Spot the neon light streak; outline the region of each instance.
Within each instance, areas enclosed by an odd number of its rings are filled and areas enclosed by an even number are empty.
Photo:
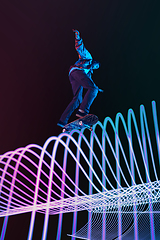
[[[63,213],[60,213],[59,216],[58,226],[57,231],[57,235],[56,240],[60,240],[61,238],[62,227]],[[63,171],[66,172],[67,160],[67,154],[68,152],[66,148],[65,148],[64,152],[63,165]],[[63,172],[62,177],[62,182],[61,187],[63,191],[64,191],[65,185],[64,186],[65,179],[65,175]],[[66,145],[69,146],[70,139],[68,137]],[[61,192],[61,196],[63,199],[64,195],[64,193],[65,192]]]
[[[157,144],[158,153],[159,161],[159,165],[160,163],[160,139],[159,130],[157,117],[156,106],[156,102],[154,101],[152,101],[152,105],[153,117],[154,121],[155,133]]]
[[[79,236],[82,239],[89,239],[96,238],[97,233],[103,239],[119,237],[120,240],[124,234],[129,234],[130,230],[134,227],[134,239],[139,240],[141,230],[139,227],[139,220],[142,215],[145,217],[149,213],[150,223],[150,236],[151,240],[156,240],[156,231],[155,227],[154,214],[160,214],[160,209],[152,206],[160,201],[160,190],[159,169],[156,169],[156,165],[154,158],[155,153],[153,151],[145,109],[143,105],[140,106],[140,117],[141,135],[139,131],[135,115],[132,109],[128,110],[127,125],[121,113],[116,114],[115,125],[109,117],[105,119],[103,124],[99,122],[95,125],[89,137],[87,139],[88,129],[81,131],[74,130],[69,134],[63,133],[56,137],[50,137],[45,143],[43,147],[33,144],[27,146],[4,154],[0,156],[0,200],[1,204],[0,213],[0,217],[4,217],[4,220],[0,239],[4,239],[7,228],[8,217],[10,216],[27,212],[31,212],[30,225],[28,235],[28,240],[32,240],[33,236],[36,212],[44,213],[44,222],[42,236],[41,240],[46,240],[50,215],[59,214],[59,217],[56,240],[60,240],[62,234],[63,214],[67,212],[73,212],[72,240]],[[156,109],[156,104],[153,100],[152,107],[155,133],[157,145],[157,150],[160,164],[160,141],[158,123]],[[81,230],[77,231],[78,211],[88,210],[88,223]],[[125,152],[119,131],[119,126],[121,120],[127,140],[129,153],[129,159]],[[108,124],[110,124],[115,137],[115,146],[112,145],[107,129]],[[134,141],[137,141],[141,156],[141,167],[137,158],[134,146]],[[82,173],[88,186],[88,192],[81,187],[79,183]],[[67,167],[71,162],[75,167],[75,174],[73,180],[71,177]],[[58,151],[60,145],[64,149],[63,160],[58,162]],[[106,144],[108,146],[114,162],[112,163],[107,151]],[[53,146],[51,155],[48,151],[50,144]],[[101,153],[101,158],[97,153],[97,147]],[[77,151],[73,151],[71,146],[74,146]],[[85,169],[82,162],[87,166],[88,170]],[[133,137],[133,126],[136,137]],[[49,164],[45,160],[46,158],[50,159]],[[97,133],[101,128],[101,135]],[[149,166],[151,166],[152,176],[150,172]],[[148,203],[148,209],[144,208]],[[87,158],[87,150],[89,154]],[[58,163],[62,162],[62,166]]]

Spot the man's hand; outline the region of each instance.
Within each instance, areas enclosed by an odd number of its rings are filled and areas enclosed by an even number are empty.
[[[80,32],[78,30],[72,29],[72,30],[75,34],[75,38],[78,40],[80,40]]]
[[[100,92],[104,92],[104,90],[99,88],[98,91]]]

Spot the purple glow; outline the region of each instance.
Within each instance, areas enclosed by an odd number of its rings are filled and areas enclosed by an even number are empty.
[[[59,214],[59,219],[56,240],[60,240],[62,231],[63,215],[66,212],[73,212],[72,240],[79,236],[84,239],[92,239],[98,230],[103,239],[107,239],[109,234],[113,238],[119,235],[119,240],[122,239],[123,233],[127,228],[133,216],[134,220],[134,239],[138,240],[140,235],[139,224],[139,216],[143,213],[144,209],[143,205],[149,204],[149,208],[145,211],[150,215],[150,230],[151,240],[156,240],[155,232],[154,211],[153,204],[158,202],[160,198],[160,180],[159,182],[148,126],[144,106],[140,106],[140,112],[141,134],[140,135],[133,109],[128,111],[128,126],[126,124],[122,114],[118,113],[114,124],[110,118],[106,118],[103,124],[99,122],[94,126],[89,139],[84,135],[88,134],[87,130],[80,131],[74,130],[69,134],[63,133],[56,137],[52,137],[47,140],[43,147],[33,144],[26,147],[18,149],[0,156],[1,165],[0,167],[1,175],[0,186],[1,194],[0,199],[1,203],[0,216],[5,217],[1,234],[1,239],[4,239],[9,216],[26,212],[31,212],[30,226],[28,234],[28,240],[33,239],[34,226],[36,213],[40,212],[45,215],[43,228],[42,239],[45,240],[47,236],[49,216],[55,214]],[[88,210],[88,225],[85,226],[82,231],[77,231],[78,211]],[[129,159],[127,159],[119,133],[119,122],[122,122],[128,143]],[[133,122],[142,159],[143,165],[140,166],[136,154],[134,147],[134,140],[132,134],[131,119]],[[155,103],[152,104],[158,153],[160,157],[159,139],[159,135]],[[60,145],[64,148],[63,162],[63,167],[57,162],[57,153]],[[82,173],[88,184],[88,193],[79,187],[79,182]],[[112,145],[109,135],[106,130],[108,124],[110,124],[115,135],[115,146]],[[72,164],[75,166],[75,175],[73,181],[67,170],[67,164]],[[52,155],[47,151],[48,146],[53,143]],[[89,170],[87,171],[80,163],[82,158]],[[98,157],[96,152],[95,145],[101,151],[102,155]],[[151,182],[149,165],[153,170],[152,182]],[[76,150],[74,153],[70,148],[70,143],[75,146]],[[145,173],[146,181],[141,176],[142,167]],[[83,143],[89,152],[89,158],[83,148]],[[112,156],[112,162],[108,155],[108,147]],[[128,223],[123,220],[125,213],[128,218]],[[99,137],[97,128],[101,129],[102,135]],[[45,161],[46,157],[50,159],[50,164]],[[151,160],[149,164],[148,156],[149,152]],[[48,173],[43,170],[44,165]],[[55,177],[60,184],[55,182]],[[68,163],[68,155],[71,161]],[[111,226],[106,227],[109,222]],[[43,181],[43,176],[47,181]],[[107,169],[112,177],[109,176]],[[69,181],[69,185],[65,182]],[[135,176],[138,176],[137,180]]]

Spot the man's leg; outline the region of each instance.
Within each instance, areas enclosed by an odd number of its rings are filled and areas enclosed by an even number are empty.
[[[77,70],[73,72],[72,75],[80,85],[84,88],[88,89],[80,106],[79,109],[85,112],[85,113],[89,113],[90,107],[96,97],[98,93],[98,88],[94,82],[93,81],[93,80],[88,77],[84,72],[85,71],[79,70]]]
[[[79,105],[82,101],[82,98],[83,88],[72,76],[71,74],[69,77],[69,81],[70,80],[72,87],[73,95],[74,95],[72,100],[67,107],[61,116],[59,121],[58,124],[58,125],[63,127],[63,126],[67,124],[70,117],[73,112]]]

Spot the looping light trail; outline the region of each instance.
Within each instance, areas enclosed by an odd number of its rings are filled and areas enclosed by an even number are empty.
[[[135,219],[134,232],[135,239],[138,239],[138,224],[137,219],[140,213],[148,213],[150,217],[150,239],[155,240],[154,221],[153,215],[155,211],[153,205],[160,202],[160,181],[159,175],[160,151],[159,130],[156,109],[156,102],[152,102],[153,119],[155,134],[155,140],[151,139],[145,109],[143,105],[140,106],[140,121],[141,135],[136,119],[135,115],[132,109],[128,110],[127,126],[122,114],[118,113],[115,120],[115,125],[109,117],[105,119],[103,125],[100,121],[94,126],[92,132],[86,129],[81,131],[73,130],[70,134],[62,133],[58,137],[54,136],[49,138],[42,147],[35,144],[6,153],[0,156],[0,217],[4,217],[4,222],[1,234],[1,239],[4,239],[9,216],[28,212],[32,212],[28,236],[28,240],[31,240],[33,235],[36,212],[45,214],[42,239],[47,239],[47,231],[49,219],[49,215],[59,214],[59,220],[56,240],[61,239],[61,234],[63,218],[63,213],[70,212],[74,212],[73,223],[72,238],[77,237],[87,239],[93,238],[93,222],[90,220],[94,213],[99,215],[115,214],[118,219],[115,223],[118,227],[113,229],[119,237],[123,235],[127,225],[123,220],[123,214],[132,214]],[[77,211],[87,210],[89,215],[89,220],[86,232],[80,235],[76,235]],[[102,234],[102,239],[109,239],[106,224],[106,217],[102,217],[100,230]],[[153,142],[157,144],[156,152],[152,150]],[[83,185],[79,181],[83,177]],[[156,208],[156,214],[160,210]],[[155,159],[159,158],[159,163]]]

